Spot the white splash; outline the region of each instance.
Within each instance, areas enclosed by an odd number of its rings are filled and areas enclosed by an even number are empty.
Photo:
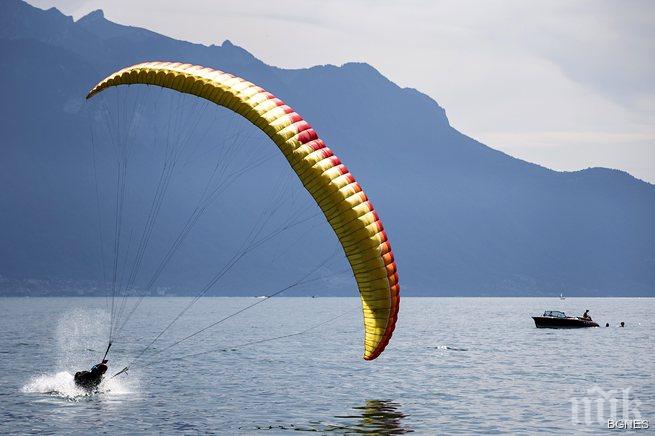
[[[59,319],[55,335],[59,349],[58,358],[58,368],[77,371],[86,370],[101,359],[107,345],[109,320],[106,312],[98,309],[88,310],[77,308],[64,313]]]
[[[27,393],[37,393],[60,397],[73,400],[76,400],[94,395],[101,395],[105,394],[118,395],[123,395],[133,393],[133,387],[124,380],[117,378],[105,378],[96,390],[90,391],[79,387],[75,384],[73,374],[66,371],[62,371],[54,374],[44,374],[34,377],[22,388],[22,392]]]
[[[56,360],[55,368],[60,370],[55,373],[47,373],[34,376],[21,388],[23,393],[36,393],[60,397],[75,401],[97,395],[120,395],[133,393],[138,385],[138,381],[133,377],[119,377],[113,378],[106,376],[96,390],[91,391],[81,388],[75,384],[73,374],[77,371],[88,370],[94,364],[98,363],[106,348],[108,317],[106,312],[102,310],[86,310],[77,308],[63,314],[58,321],[55,335],[59,351]],[[110,374],[113,367],[123,367],[116,363],[112,365],[110,356]]]
[[[83,389],[78,388],[74,382],[73,375],[65,371],[63,372],[59,372],[53,375],[42,375],[34,377],[22,388],[22,392],[27,393],[40,393],[65,397],[68,398],[74,398],[87,395],[88,393]]]

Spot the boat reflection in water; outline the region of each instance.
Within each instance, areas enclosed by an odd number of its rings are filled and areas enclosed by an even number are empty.
[[[332,428],[324,428],[323,431],[344,431],[348,433],[391,434],[403,434],[413,431],[403,425],[403,419],[407,416],[400,411],[400,404],[387,400],[366,400],[365,405],[352,408],[357,412],[351,415],[335,416],[339,420],[344,419],[353,421],[342,425],[330,426]]]

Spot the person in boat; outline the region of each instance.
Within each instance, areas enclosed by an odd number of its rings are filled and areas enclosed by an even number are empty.
[[[590,321],[592,321],[592,319],[589,314],[589,310],[587,309],[582,316],[582,319]]]
[[[93,366],[90,371],[82,371],[75,373],[74,380],[77,385],[83,388],[91,390],[96,388],[102,382],[103,376],[106,372],[108,368],[107,364],[108,360],[103,360],[102,362]]]

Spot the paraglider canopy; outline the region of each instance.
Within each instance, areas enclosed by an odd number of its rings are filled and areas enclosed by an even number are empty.
[[[133,84],[155,85],[200,97],[231,110],[244,117],[270,137],[284,155],[293,170],[321,209],[342,245],[357,282],[361,299],[365,325],[364,359],[373,360],[381,354],[390,340],[396,324],[400,301],[397,268],[387,235],[376,211],[361,187],[347,168],[322,141],[307,121],[274,95],[243,79],[224,72],[196,65],[168,62],[147,62],[128,67],[111,75],[96,85],[86,97],[90,98],[109,87]]]

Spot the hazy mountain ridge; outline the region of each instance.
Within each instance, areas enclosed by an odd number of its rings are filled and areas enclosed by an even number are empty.
[[[561,174],[508,156],[455,131],[449,124],[445,111],[434,100],[414,89],[400,88],[367,64],[351,63],[338,67],[329,65],[289,71],[267,65],[228,41],[217,47],[178,41],[147,30],[110,23],[99,10],[75,22],[55,9],[43,11],[16,0],[0,2],[0,34],[2,109],[2,130],[6,133],[0,153],[0,229],[0,275],[15,289],[15,281],[47,280],[68,284],[55,292],[95,279],[90,260],[73,261],[80,252],[92,258],[92,234],[84,211],[72,217],[70,211],[79,210],[89,192],[80,192],[79,151],[88,147],[88,130],[79,110],[86,92],[99,79],[119,68],[145,60],[176,60],[209,66],[238,74],[273,92],[307,118],[363,184],[383,218],[395,250],[404,292],[414,295],[533,295],[557,293],[596,295],[655,295],[655,188],[621,171],[600,168]],[[190,251],[191,259],[214,257],[211,245],[204,252]]]

